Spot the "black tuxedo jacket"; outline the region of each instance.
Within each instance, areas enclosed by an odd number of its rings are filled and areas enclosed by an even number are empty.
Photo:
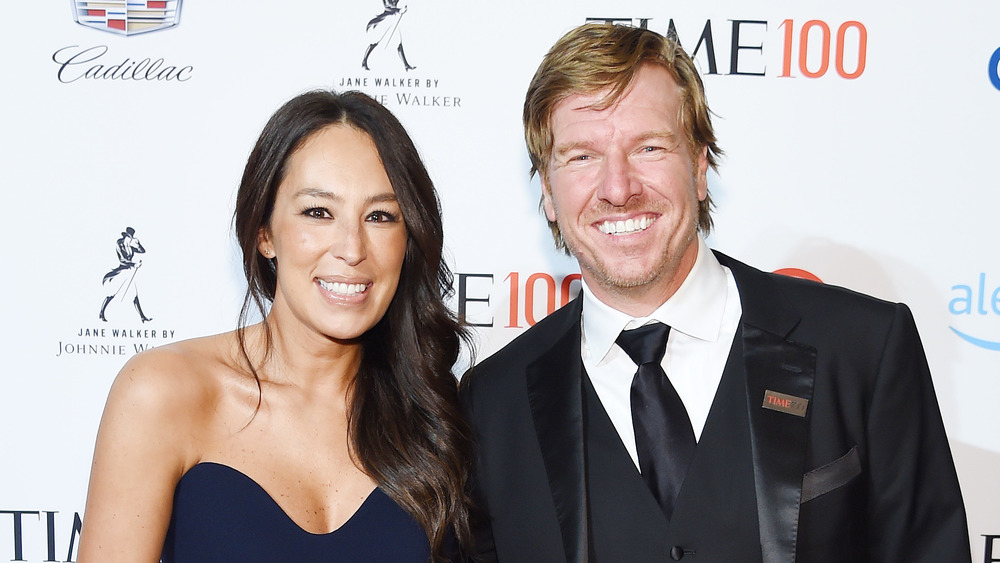
[[[477,444],[475,484],[479,507],[487,515],[478,531],[482,559],[509,562],[661,561],[668,558],[694,561],[863,562],[971,561],[970,545],[961,494],[922,347],[909,309],[836,287],[765,273],[717,253],[720,262],[733,271],[744,312],[717,395],[670,523],[634,486],[642,482],[623,447],[597,445],[610,426],[584,372],[580,352],[580,298],[550,315],[462,377],[461,398]],[[798,414],[762,407],[771,391],[809,402]]]

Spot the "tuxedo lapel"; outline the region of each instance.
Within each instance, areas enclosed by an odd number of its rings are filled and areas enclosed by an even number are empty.
[[[814,348],[793,342],[787,338],[800,319],[798,313],[784,304],[780,291],[768,276],[743,264],[719,254],[719,262],[731,269],[737,284],[743,309],[742,332],[752,451],[762,554],[764,563],[792,563],[795,557],[799,512],[810,416],[816,365],[816,352]],[[796,409],[804,402],[804,410]]]
[[[579,298],[568,306],[567,326],[555,328],[564,332],[537,360],[529,365],[526,370],[528,399],[562,535],[563,543],[568,563],[585,563],[588,559],[587,501],[584,462],[584,442],[582,394],[582,374],[580,316],[582,304]]]
[[[804,416],[764,407],[765,401],[774,401],[781,405],[788,401],[811,401],[815,371],[815,350],[788,342],[781,337],[756,327],[743,324],[749,416],[762,553],[764,563],[793,562],[795,558],[797,526],[807,441],[809,413],[807,405]],[[779,399],[773,393],[790,396],[796,399]]]

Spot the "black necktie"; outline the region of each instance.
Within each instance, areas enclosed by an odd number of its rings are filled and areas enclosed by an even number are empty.
[[[630,394],[633,423],[641,475],[661,507],[668,520],[671,518],[675,501],[694,453],[696,442],[688,414],[679,396],[660,365],[665,350],[670,327],[661,323],[653,323],[634,330],[623,331],[615,341],[639,367],[632,381]]]

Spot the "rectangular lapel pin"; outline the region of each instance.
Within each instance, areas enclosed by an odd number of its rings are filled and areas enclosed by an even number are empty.
[[[764,398],[762,406],[764,408],[801,417],[805,417],[809,400],[768,390],[765,390]]]

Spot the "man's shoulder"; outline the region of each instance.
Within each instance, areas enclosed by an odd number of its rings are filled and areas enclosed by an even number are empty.
[[[770,313],[776,308],[787,308],[803,319],[829,323],[831,328],[838,324],[837,319],[842,319],[849,325],[872,323],[880,324],[889,323],[901,308],[907,310],[906,306],[843,287],[818,281],[760,270],[717,252],[720,262],[731,270],[736,281],[744,311],[760,312],[764,308]]]
[[[471,368],[463,377],[463,383],[468,377],[479,380],[486,379],[507,378],[506,374],[514,375],[521,372],[543,354],[551,350],[555,344],[572,331],[579,333],[581,306],[579,297],[559,309],[548,315],[500,349]]]

